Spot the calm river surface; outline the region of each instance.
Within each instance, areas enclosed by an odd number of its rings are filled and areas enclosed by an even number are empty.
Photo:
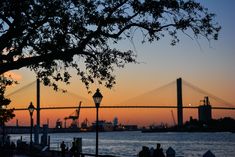
[[[124,157],[132,157],[137,155],[144,145],[150,147],[156,147],[156,143],[161,143],[161,144],[165,153],[167,148],[171,146],[176,152],[176,156],[191,157],[201,157],[207,150],[211,150],[215,155],[217,157],[235,157],[235,133],[231,133],[227,132],[223,133],[178,133],[174,132],[164,133],[142,133],[138,131],[131,132],[103,132],[99,133],[99,154],[106,154]],[[82,138],[83,148],[82,146],[83,152],[91,153],[95,153],[95,132],[89,133],[61,133],[49,134],[51,141],[51,147],[55,149],[59,148],[59,143],[64,140],[68,147],[72,146],[70,144],[74,137],[78,137]],[[14,142],[22,136],[23,140],[29,141],[29,135],[23,134],[16,134],[11,136],[11,138]]]

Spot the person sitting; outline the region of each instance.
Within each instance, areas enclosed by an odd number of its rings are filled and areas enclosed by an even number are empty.
[[[154,151],[154,157],[165,157],[164,152],[163,154],[163,149],[161,147],[160,143],[157,143],[157,147]]]
[[[144,146],[143,146],[141,151],[140,151],[138,156],[141,157],[150,157],[150,151],[148,147]]]

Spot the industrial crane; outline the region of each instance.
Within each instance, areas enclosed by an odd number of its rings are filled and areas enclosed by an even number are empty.
[[[69,119],[73,120],[72,121],[71,126],[70,124],[70,128],[78,128],[79,124],[78,123],[79,116],[80,114],[80,110],[82,102],[80,100],[79,106],[72,114],[67,117],[64,118],[65,122],[65,129],[66,127],[66,121]]]

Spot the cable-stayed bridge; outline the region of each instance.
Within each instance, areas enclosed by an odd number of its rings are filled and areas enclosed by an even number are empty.
[[[144,93],[130,99],[123,101],[119,103],[106,105],[104,103],[99,107],[105,110],[122,109],[137,109],[142,115],[149,113],[141,111],[147,110],[149,111],[154,109],[169,110],[171,111],[174,110],[177,112],[178,124],[183,122],[183,109],[187,110],[190,109],[198,109],[202,104],[201,100],[204,100],[205,95],[210,99],[210,103],[212,110],[228,110],[232,111],[235,110],[235,105],[232,104],[214,95],[199,88],[185,80],[177,79],[177,81],[173,81],[165,85],[160,87]],[[40,111],[61,110],[70,109],[74,109],[78,108],[78,102],[82,101],[81,109],[94,109],[95,107],[94,102],[84,97],[78,95],[69,91],[65,92],[61,90],[56,92],[50,87],[46,87],[42,85],[37,81],[33,81],[25,86],[6,95],[13,101],[9,107],[10,108],[15,108],[15,111],[22,111],[27,110],[28,106],[31,101],[38,105],[37,109],[37,113],[40,113]],[[41,119],[37,115],[37,119]],[[125,113],[128,114],[129,110]]]
[[[104,108],[177,108],[177,92],[176,81],[173,81],[165,85],[142,94],[127,100],[121,102],[121,103],[109,105],[103,105],[99,107]],[[46,87],[41,84],[40,87],[41,93],[40,91],[41,105],[41,109],[68,109],[77,108],[77,100],[81,101],[86,102],[81,108],[95,108],[91,99],[90,100],[86,98],[72,92],[68,91],[61,90],[57,91],[53,91],[50,87]],[[214,95],[209,93],[185,80],[182,80],[182,100],[183,108],[197,108],[199,104],[200,100],[202,100],[204,96],[209,96],[213,109],[235,110],[235,105],[224,100]],[[28,105],[30,101],[36,102],[36,84],[37,80],[30,83],[6,95],[6,96],[12,100],[13,105],[10,106],[11,108],[15,108],[15,110],[27,110]],[[67,99],[68,103],[64,100],[64,104],[56,104],[62,99]],[[51,102],[47,102],[48,98],[52,99]],[[73,98],[74,102],[68,102]]]

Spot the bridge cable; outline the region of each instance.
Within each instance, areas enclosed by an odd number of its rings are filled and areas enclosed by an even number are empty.
[[[137,96],[131,98],[121,102],[122,103],[117,104],[119,105],[120,104],[124,104],[128,102],[132,102],[130,101],[134,100],[144,97],[153,93],[156,94],[163,90],[164,89],[168,88],[166,87],[170,87],[170,86],[175,84],[175,81],[171,81],[173,82],[170,82],[164,85],[154,89],[146,92]]]
[[[227,106],[231,107],[235,107],[234,105],[218,97],[207,92],[203,90],[198,87],[197,87],[194,85],[185,80],[183,80],[183,84],[184,84],[189,87],[202,94],[205,94],[215,100],[222,103]]]
[[[35,83],[37,82],[35,81],[32,82],[22,87],[17,90],[10,93],[5,96],[8,97],[9,97],[15,94],[20,92],[29,87]]]

